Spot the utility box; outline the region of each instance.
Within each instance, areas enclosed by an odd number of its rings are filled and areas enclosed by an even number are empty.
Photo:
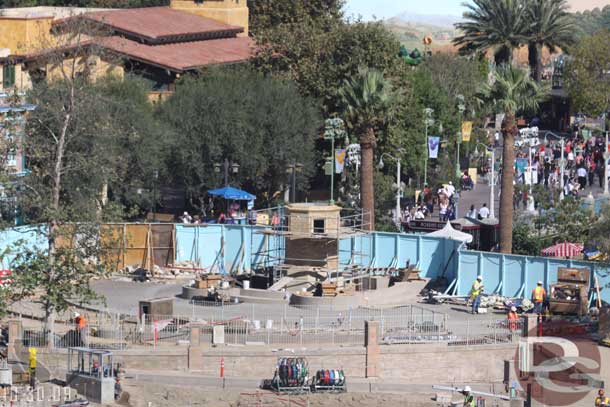
[[[551,285],[550,291],[549,308],[551,312],[555,314],[576,315],[583,316],[588,313],[588,299],[591,273],[589,269],[585,268],[558,268],[558,283]]]
[[[225,342],[225,327],[222,325],[217,325],[213,327],[213,336],[212,341],[214,345],[224,344]]]
[[[139,302],[139,313],[140,319],[143,315],[152,316],[173,316],[173,310],[174,298],[158,298],[154,299],[144,300]]]

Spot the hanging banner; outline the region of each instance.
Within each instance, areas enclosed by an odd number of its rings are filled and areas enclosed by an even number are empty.
[[[436,136],[432,136],[428,138],[428,140],[429,158],[433,159],[437,159],[438,157],[439,148],[440,144],[440,137]]]
[[[502,130],[502,123],[506,114],[502,113],[500,114],[496,114],[495,121],[495,130],[500,131]]]
[[[582,135],[584,140],[587,141],[591,138],[592,134],[591,130],[585,129],[582,130]]]
[[[467,122],[462,122],[462,141],[465,142],[469,142],[471,137],[473,123],[470,121],[465,121]]]
[[[345,149],[336,149],[335,152],[335,172],[340,175],[343,171],[345,164],[346,157],[347,153]]]

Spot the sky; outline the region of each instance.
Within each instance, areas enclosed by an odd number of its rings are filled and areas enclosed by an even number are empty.
[[[392,17],[404,12],[411,14],[444,15],[448,15],[461,16],[463,9],[461,5],[464,0],[373,0],[347,0],[346,11],[348,15],[360,15],[366,20],[371,20],[374,16],[379,19],[383,19]]]
[[[383,19],[393,17],[404,12],[411,14],[442,15],[446,15],[461,16],[464,9],[461,5],[465,0],[347,0],[346,10],[348,15],[360,15],[366,20],[372,20],[374,16],[379,19]],[[579,11],[596,7],[601,7],[610,4],[610,0],[569,0],[572,10]]]

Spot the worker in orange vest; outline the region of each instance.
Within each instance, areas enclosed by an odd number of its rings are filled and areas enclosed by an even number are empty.
[[[538,280],[537,286],[532,292],[532,302],[534,303],[534,307],[533,312],[537,314],[542,314],[543,309],[543,305],[546,298],[546,292],[543,286],[543,282]]]
[[[79,335],[77,336],[79,337],[78,344],[74,344],[77,346],[87,346],[88,338],[88,330],[87,321],[85,317],[81,315],[77,312],[73,313],[74,318],[74,322],[76,326],[76,329]]]
[[[518,323],[518,319],[517,308],[514,306],[512,306],[507,316],[508,322],[508,327],[511,332],[515,331],[517,328]]]

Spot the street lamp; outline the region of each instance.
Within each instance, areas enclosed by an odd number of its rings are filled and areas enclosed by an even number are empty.
[[[427,177],[428,157],[429,153],[428,138],[428,127],[434,125],[434,120],[432,117],[434,110],[431,108],[424,108],[425,118],[424,122],[425,124],[425,144],[424,167],[424,187],[427,183]]]
[[[295,162],[293,162],[293,163],[287,166],[287,170],[291,175],[291,191],[292,189],[291,195],[290,202],[295,203],[296,201],[296,173],[302,170],[303,166],[303,164]]]
[[[490,208],[490,218],[495,218],[495,147],[489,147],[480,142],[475,145],[475,155],[478,155],[478,150],[477,152],[478,145],[481,145],[486,151],[491,152],[491,164],[490,183],[489,181],[490,187],[490,196],[489,200],[490,200],[489,204]]]
[[[229,170],[233,174],[238,174],[240,167],[240,165],[234,162],[230,164],[229,159],[225,158],[223,163],[214,163],[214,170],[216,173],[220,173],[222,167],[224,170],[224,185],[227,186],[229,185]]]
[[[460,145],[462,141],[462,135],[461,130],[458,135],[457,144],[456,142],[457,147],[456,170],[456,175],[458,178],[461,176],[460,161]],[[466,109],[463,95],[460,94],[456,97],[458,101],[458,110],[460,113],[460,119],[463,119],[463,114]]]
[[[544,138],[545,140],[545,147],[546,145],[546,141],[548,136],[550,135],[561,141],[560,142],[561,146],[561,151],[560,174],[560,186],[561,190],[560,195],[560,200],[563,200],[564,196],[564,184],[565,162],[564,158],[565,148],[565,142],[564,138],[552,132],[547,131]]]
[[[381,169],[384,167],[383,157],[385,156],[393,160],[397,163],[397,181],[396,202],[396,207],[395,222],[398,227],[400,227],[401,216],[400,205],[400,201],[402,193],[401,172],[401,160],[387,153],[383,153],[380,158],[379,165],[378,163],[378,168]],[[401,152],[402,148],[397,151]]]

